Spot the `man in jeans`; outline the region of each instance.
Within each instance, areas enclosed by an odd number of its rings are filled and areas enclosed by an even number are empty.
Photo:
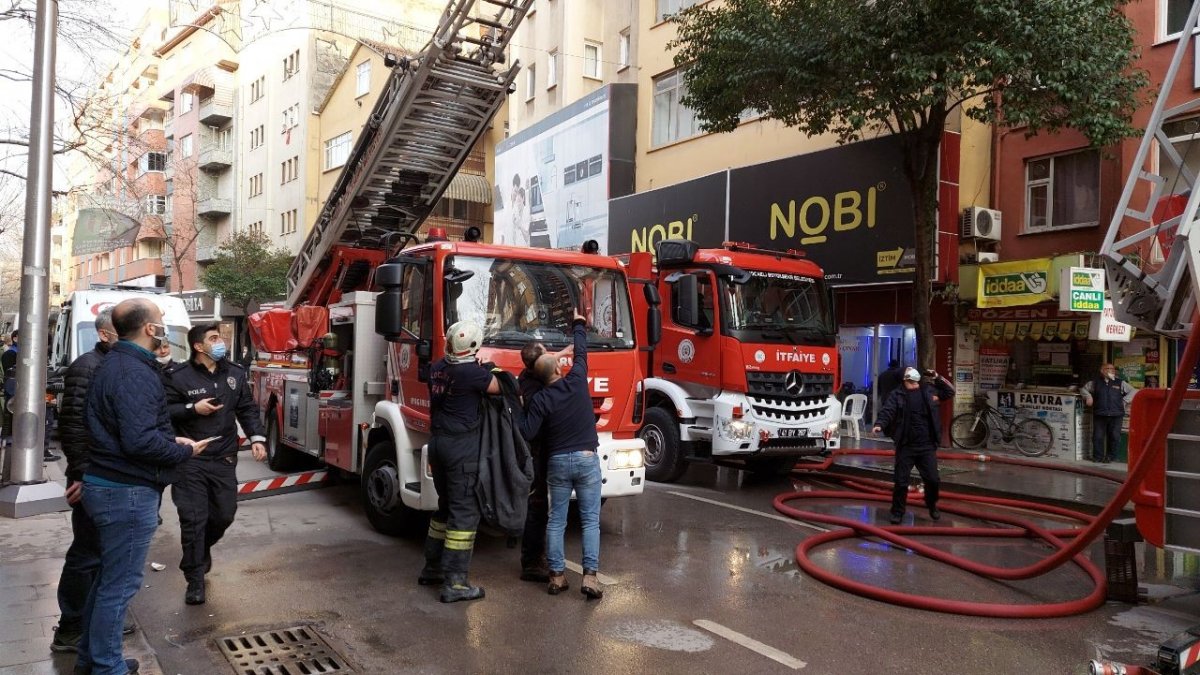
[[[60,436],[67,463],[66,475],[67,481],[66,498],[72,509],[71,518],[73,538],[64,560],[57,596],[61,617],[51,647],[54,652],[75,652],[82,632],[81,619],[83,610],[100,564],[99,542],[95,525],[81,504],[83,473],[87,466],[91,441],[84,424],[84,411],[88,389],[94,374],[117,340],[117,335],[113,328],[110,307],[97,315],[95,325],[99,339],[94,348],[72,362],[65,373],[61,407]],[[124,632],[131,633],[134,628],[127,623]]]
[[[603,594],[597,579],[600,544],[599,518],[602,478],[597,454],[598,440],[594,422],[595,416],[588,381],[586,319],[576,311],[573,321],[574,362],[568,373],[562,376],[558,355],[544,354],[536,360],[534,370],[545,386],[533,396],[520,423],[522,435],[529,441],[540,435],[543,452],[547,454],[547,481],[550,500],[550,512],[547,530],[547,558],[550,575],[548,593],[555,595],[569,588],[565,575],[564,544],[568,507],[572,490],[576,493],[583,532],[583,572],[582,593],[589,599],[599,599]]]
[[[100,566],[84,609],[75,673],[102,675],[121,675],[139,670],[137,660],[122,658],[122,628],[128,604],[141,586],[148,548],[157,525],[162,490],[175,479],[177,466],[205,449],[207,443],[174,437],[166,407],[163,387],[153,351],[167,338],[161,310],[151,301],[141,298],[123,301],[113,309],[113,325],[120,339],[97,369],[89,387],[84,414],[85,427],[92,440],[90,462],[83,474],[82,501],[99,534]]]

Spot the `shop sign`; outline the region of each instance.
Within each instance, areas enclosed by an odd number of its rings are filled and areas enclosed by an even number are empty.
[[[610,200],[608,234],[609,253],[616,254],[634,252],[655,251],[655,244],[666,239],[688,239],[703,247],[719,247],[726,238],[726,200],[728,171],[657,189]]]
[[[214,316],[215,304],[215,298],[207,291],[205,290],[184,292],[179,294],[185,308],[190,317],[209,317]]]
[[[1004,307],[1036,304],[1051,299],[1050,290],[1050,272],[1052,261],[1048,258],[980,265],[980,270],[977,303],[979,307]]]
[[[1063,310],[1096,313],[1100,313],[1104,307],[1105,287],[1105,275],[1104,270],[1095,268],[1069,267],[1061,270],[1059,308]]]
[[[1102,341],[1117,342],[1128,342],[1132,335],[1132,326],[1121,322],[1116,319],[1111,300],[1105,300],[1103,304],[1103,311],[1092,316],[1090,326],[1089,339]]]

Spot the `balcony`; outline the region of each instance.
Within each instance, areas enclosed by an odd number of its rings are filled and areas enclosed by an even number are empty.
[[[214,172],[220,172],[230,168],[232,161],[232,149],[220,147],[218,143],[206,143],[202,142],[200,151],[198,157],[198,167],[202,170]]]
[[[216,96],[211,96],[200,101],[199,110],[199,120],[201,124],[214,127],[219,127],[231,121],[234,116],[234,109],[231,103],[219,100]]]
[[[217,256],[217,246],[212,244],[201,245],[197,243],[196,250],[196,261],[199,263],[206,263],[215,261]]]
[[[220,218],[230,215],[232,210],[232,204],[230,199],[215,197],[208,197],[197,202],[197,216],[208,218]]]

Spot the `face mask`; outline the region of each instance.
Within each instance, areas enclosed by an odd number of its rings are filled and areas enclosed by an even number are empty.
[[[209,352],[209,356],[215,361],[221,361],[227,354],[227,348],[225,342],[219,342],[212,345]]]
[[[171,355],[166,355],[157,357],[155,358],[160,364],[164,365],[168,365],[171,361]]]
[[[1106,372],[1104,375],[1106,379],[1111,381],[1115,379],[1115,374],[1111,372]]]
[[[152,337],[156,342],[155,350],[166,340],[167,334],[166,326],[162,324],[150,323],[149,325],[161,330],[161,332],[157,331]]]

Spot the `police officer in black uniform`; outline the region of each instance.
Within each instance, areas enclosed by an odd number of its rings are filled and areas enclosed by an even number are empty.
[[[478,481],[481,419],[480,410],[483,394],[500,394],[499,384],[493,374],[475,359],[484,335],[477,324],[460,320],[447,331],[446,356],[431,367],[429,377],[432,437],[429,444],[433,478],[438,495],[438,509],[430,521],[425,548],[426,561],[417,581],[422,585],[442,584],[440,600],[445,603],[484,598],[484,589],[469,584],[468,571],[480,515],[475,489]]]
[[[186,604],[205,603],[205,575],[212,567],[211,549],[233,522],[236,510],[238,433],[236,422],[240,424],[251,440],[254,459],[261,461],[266,458],[265,435],[247,380],[246,370],[226,359],[227,349],[215,323],[195,325],[187,334],[192,353],[188,361],[172,365],[165,373],[166,398],[173,425],[179,435],[197,439],[216,437],[204,452],[181,465],[179,480],[172,485],[172,497],[179,515],[183,553],[180,565],[187,581]]]

